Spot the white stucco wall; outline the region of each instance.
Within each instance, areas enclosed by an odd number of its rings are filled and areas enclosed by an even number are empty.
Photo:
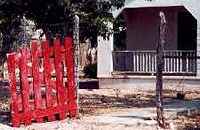
[[[112,53],[113,49],[113,35],[110,35],[108,39],[104,39],[103,37],[99,36],[98,38],[97,55],[97,64],[98,62],[97,69],[97,77],[100,78],[108,78],[112,77],[113,67]],[[108,23],[107,26],[111,29],[113,28],[113,24],[112,23]]]
[[[200,56],[200,0],[182,0],[184,4],[184,6],[189,12],[190,10],[190,12],[197,20],[197,55],[199,58],[197,60],[197,76],[200,77],[200,58],[199,60]]]
[[[103,78],[101,77],[107,78],[112,77],[113,67],[112,53],[113,49],[113,36],[110,36],[109,40],[108,38],[107,40],[102,37],[98,37],[97,55],[97,64],[98,62],[97,69],[97,77],[99,78]]]

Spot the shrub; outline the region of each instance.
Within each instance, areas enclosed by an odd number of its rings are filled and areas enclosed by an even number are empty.
[[[90,78],[97,78],[97,64],[90,64],[86,66],[85,66],[83,70],[83,71],[85,75],[85,77]]]

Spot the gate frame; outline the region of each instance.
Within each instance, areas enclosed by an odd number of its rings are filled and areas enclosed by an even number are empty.
[[[78,105],[77,100],[77,93],[75,81],[75,75],[74,66],[75,68],[73,49],[73,39],[70,37],[66,37],[64,40],[64,45],[61,45],[61,40],[59,39],[54,40],[54,46],[50,47],[48,41],[43,41],[41,48],[36,41],[33,41],[31,45],[31,49],[24,48],[20,49],[20,52],[16,53],[15,52],[7,54],[9,78],[11,97],[11,121],[13,126],[18,127],[22,122],[26,125],[31,124],[32,120],[34,120],[37,122],[43,122],[47,116],[48,121],[52,121],[56,119],[56,115],[58,114],[60,119],[63,119],[67,116],[76,117]],[[51,62],[53,56],[55,57],[53,59],[54,61],[55,74],[56,80],[54,84],[52,79],[52,75],[51,73],[53,69]],[[44,70],[40,73],[40,60],[43,56],[43,66]],[[19,88],[18,85],[18,80],[16,76],[16,70],[18,67],[20,72],[19,83]],[[42,83],[45,83],[45,99],[42,95]],[[64,81],[65,71],[67,71],[67,82]],[[29,80],[30,75],[32,75],[32,86]],[[54,98],[56,97],[56,99],[53,99],[53,89],[56,90]],[[31,98],[31,94],[33,90],[33,100]],[[28,60],[32,62],[30,67]],[[31,91],[31,86],[33,89]]]

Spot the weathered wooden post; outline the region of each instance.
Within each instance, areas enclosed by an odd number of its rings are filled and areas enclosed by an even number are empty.
[[[73,32],[74,46],[75,44],[74,48],[75,52],[74,50],[75,66],[75,83],[76,89],[77,103],[78,106],[78,98],[79,100],[78,96],[79,80],[79,68],[80,64],[79,60],[80,62],[80,56],[79,58],[80,54],[80,50],[79,37],[79,26],[80,20],[78,15],[75,15],[74,18],[74,28]],[[78,112],[79,108],[78,110],[77,108],[77,114]]]
[[[157,64],[156,81],[156,100],[157,116],[157,120],[160,127],[166,127],[165,120],[164,122],[163,107],[163,93],[162,95],[163,87],[163,71],[162,73],[164,66],[164,44],[166,43],[165,39],[166,33],[166,25],[167,23],[166,18],[164,12],[160,11],[159,16],[160,16],[160,20],[159,35],[159,40],[157,48]]]

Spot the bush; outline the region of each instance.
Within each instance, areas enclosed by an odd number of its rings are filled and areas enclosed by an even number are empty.
[[[97,78],[97,64],[90,64],[86,66],[85,66],[83,70],[83,71],[85,75],[85,77],[90,78]]]

